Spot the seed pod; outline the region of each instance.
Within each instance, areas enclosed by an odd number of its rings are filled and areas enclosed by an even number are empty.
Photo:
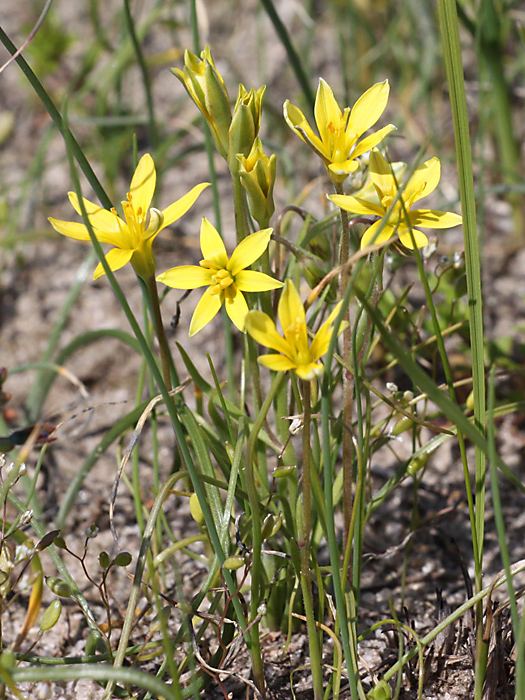
[[[245,563],[244,558],[239,555],[233,555],[235,556],[228,557],[225,561],[223,565],[225,569],[232,570],[236,570],[242,567]]]
[[[62,604],[60,599],[54,599],[45,611],[43,615],[41,620],[40,627],[41,632],[44,632],[52,628],[58,621],[61,615],[62,609]]]
[[[199,525],[199,526],[203,526],[205,522],[202,510],[196,493],[192,493],[190,497],[190,512],[193,518]]]
[[[110,568],[111,562],[109,555],[106,551],[102,551],[99,556],[99,563],[101,567],[105,570],[107,570]]]
[[[45,577],[45,581],[50,590],[56,595],[61,597],[68,598],[72,598],[72,590],[68,584],[58,577],[54,576]]]
[[[297,467],[294,465],[283,465],[274,469],[273,474],[273,478],[281,478],[290,476],[297,471]]]
[[[391,432],[392,435],[399,435],[408,430],[414,426],[414,421],[410,418],[404,415],[400,420],[396,422]]]
[[[112,562],[114,566],[122,567],[126,567],[131,563],[132,559],[132,555],[127,551],[123,551],[116,556]]]

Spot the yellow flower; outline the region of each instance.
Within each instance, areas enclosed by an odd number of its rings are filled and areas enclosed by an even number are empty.
[[[315,101],[314,114],[319,136],[312,129],[301,111],[287,100],[284,105],[284,117],[290,128],[302,138],[324,162],[332,181],[341,183],[347,176],[358,168],[357,158],[381,142],[395,127],[390,124],[359,141],[360,137],[378,121],[386,106],[389,93],[388,80],[374,85],[359,98],[351,110],[347,106],[342,113],[332,91],[324,80],[320,79]]]
[[[249,309],[242,292],[261,292],[282,287],[282,283],[263,273],[246,269],[260,257],[269,245],[272,229],[264,229],[248,236],[239,244],[229,259],[221,237],[212,224],[204,217],[201,228],[200,237],[201,250],[204,258],[198,265],[188,265],[175,267],[158,276],[157,280],[175,289],[194,289],[204,286],[208,286],[196,307],[190,325],[189,336],[194,335],[213,319],[224,303],[229,317],[239,330],[244,331],[245,319]]]
[[[259,357],[259,363],[275,371],[287,371],[293,369],[302,380],[311,380],[323,373],[323,365],[318,361],[328,350],[333,331],[332,325],[340,310],[341,302],[339,302],[319,329],[310,344],[308,337],[305,312],[299,293],[291,281],[287,280],[279,302],[278,314],[285,337],[278,333],[274,322],[267,314],[255,310],[248,313],[246,320],[246,330],[258,343],[274,350],[281,354],[267,354]],[[339,328],[339,334],[347,324],[343,322]]]
[[[374,149],[371,154],[369,164],[370,177],[378,196],[379,205],[358,197],[343,195],[332,195],[328,198],[341,208],[358,215],[374,215],[381,218],[367,229],[361,240],[361,248],[385,242],[397,233],[402,244],[409,249],[414,249],[414,244],[420,249],[428,244],[427,236],[415,227],[419,226],[436,229],[453,227],[462,223],[462,217],[455,213],[429,209],[411,209],[414,203],[433,192],[439,183],[441,171],[439,158],[435,157],[427,161],[417,168],[404,186],[399,191],[390,165],[378,150]]]
[[[111,270],[116,272],[130,261],[136,274],[145,279],[152,276],[155,271],[155,260],[152,249],[152,242],[160,231],[182,217],[194,203],[200,194],[210,183],[204,183],[196,186],[188,193],[162,211],[150,207],[156,184],[156,171],[152,157],[148,153],[141,158],[133,176],[127,200],[122,203],[124,219],[120,218],[114,208],[107,210],[83,198],[84,205],[96,238],[101,242],[115,246],[106,255],[106,260]],[[81,223],[63,221],[49,218],[50,223],[59,233],[77,240],[91,241],[87,227]],[[77,195],[70,191],[69,198],[77,213],[82,215]],[[94,272],[94,280],[106,273],[100,262]]]

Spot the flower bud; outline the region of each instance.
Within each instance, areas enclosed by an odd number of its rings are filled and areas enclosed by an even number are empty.
[[[261,228],[266,228],[275,209],[273,198],[273,192],[276,174],[276,157],[274,153],[269,159],[264,152],[260,139],[256,138],[247,157],[240,154],[237,155],[239,174],[241,183],[247,194],[250,212]]]
[[[241,83],[238,93],[229,130],[229,162],[232,169],[238,167],[236,157],[238,155],[248,156],[259,133],[262,110],[262,100],[266,86],[262,86],[259,90],[251,89],[248,93],[245,87]]]
[[[222,156],[227,159],[228,155],[228,131],[231,121],[230,99],[224,81],[216,68],[212,58],[209,45],[201,52],[200,57],[186,50],[184,57],[185,66],[183,70],[175,68],[171,69],[173,73],[181,82],[207,121],[211,129],[217,149]]]

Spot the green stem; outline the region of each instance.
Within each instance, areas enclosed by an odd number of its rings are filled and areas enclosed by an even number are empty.
[[[343,513],[344,519],[343,548],[346,549],[351,524],[353,505],[353,466],[355,457],[353,436],[352,431],[353,413],[354,377],[353,371],[343,370],[343,436],[342,441],[343,467]],[[341,230],[339,260],[339,265],[344,266],[348,260],[350,249],[350,237],[348,213],[341,208],[340,212],[341,220]],[[350,323],[343,333],[343,362],[349,367],[351,366],[352,350],[352,329]],[[344,268],[339,277],[339,296],[343,298],[348,286],[348,272]],[[334,188],[337,194],[343,194],[342,184],[334,182]]]
[[[303,393],[303,428],[302,432],[303,460],[302,491],[302,501],[303,509],[302,518],[298,518],[299,522],[298,543],[300,551],[300,559],[301,565],[300,576],[309,642],[314,700],[321,700],[323,695],[322,658],[313,605],[313,598],[310,577],[310,548],[311,526],[311,445],[310,440],[311,418],[311,387],[309,381],[302,381]]]
[[[238,244],[249,235],[250,230],[246,206],[245,194],[238,172],[238,165],[236,161],[235,163],[230,164],[230,170],[232,182],[234,206],[237,243]]]
[[[172,387],[172,382],[171,377],[173,372],[176,383],[178,383],[173,362],[164,328],[161,312],[156,282],[153,275],[145,279],[139,278],[145,288],[148,304],[154,325],[155,331],[159,344],[163,378],[169,392]]]
[[[438,0],[439,17],[448,84],[450,91],[459,179],[459,185],[464,227],[465,263],[469,304],[470,337],[472,352],[472,366],[475,428],[485,437],[486,412],[483,322],[483,303],[481,283],[481,262],[476,221],[476,203],[473,179],[472,158],[461,48],[459,37],[457,9],[455,0]],[[475,589],[480,592],[482,585],[485,503],[486,462],[483,449],[475,445],[475,514],[476,528],[473,534],[476,538],[478,556],[475,562]],[[475,699],[481,700],[486,672],[488,647],[483,638],[483,609],[480,601],[476,608],[476,630]]]
[[[257,439],[273,401],[284,380],[284,373],[279,373],[276,377],[252,427],[247,446],[247,459],[245,467],[245,479],[252,520],[252,567],[251,571],[252,585],[252,594],[250,608],[250,619],[255,620],[259,613],[258,609],[263,595],[263,589],[264,575],[261,558],[262,538],[260,503],[255,478],[255,466]],[[250,647],[253,668],[254,680],[260,691],[264,694],[264,674],[260,649],[259,628],[259,622],[254,622],[250,630],[251,649]]]

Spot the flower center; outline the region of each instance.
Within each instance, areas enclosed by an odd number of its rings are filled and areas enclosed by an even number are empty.
[[[393,226],[396,226],[402,218],[404,214],[403,209],[403,201],[399,198],[398,198],[392,209],[388,217],[388,223]],[[384,208],[386,212],[389,210],[396,197],[389,195],[385,195],[381,200],[381,204]]]
[[[210,294],[215,295],[219,293],[227,288],[235,282],[229,271],[223,268],[218,270],[211,276],[210,283],[210,289],[209,287]]]
[[[348,158],[346,132],[346,120],[341,116],[338,124],[334,124],[334,122],[329,122],[327,129],[330,135],[330,147],[331,159],[333,163],[343,162]]]

